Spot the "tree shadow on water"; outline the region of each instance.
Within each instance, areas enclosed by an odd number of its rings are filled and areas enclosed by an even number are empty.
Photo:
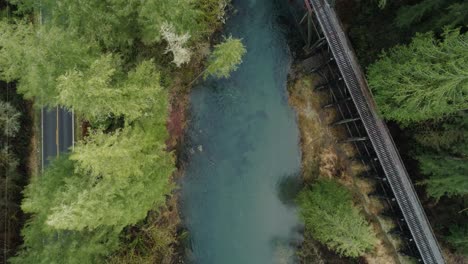
[[[295,200],[298,194],[302,188],[302,185],[299,172],[296,172],[291,174],[283,176],[277,183],[277,187],[278,197],[280,201],[284,204],[288,206],[294,206],[295,204]]]

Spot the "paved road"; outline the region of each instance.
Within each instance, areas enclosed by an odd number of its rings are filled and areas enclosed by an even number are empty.
[[[74,129],[73,118],[73,114],[61,108],[55,108],[53,109],[42,109],[41,117],[42,143],[42,169],[49,163],[51,158],[57,157],[61,153],[68,151],[73,145]]]

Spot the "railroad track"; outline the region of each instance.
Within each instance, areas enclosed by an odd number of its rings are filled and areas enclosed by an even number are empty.
[[[385,123],[378,117],[374,101],[368,87],[364,76],[356,60],[346,36],[343,31],[335,12],[325,0],[306,0],[314,12],[344,81],[354,103],[373,147],[400,209],[423,262],[427,264],[445,264],[440,248],[426,216],[396,147]]]

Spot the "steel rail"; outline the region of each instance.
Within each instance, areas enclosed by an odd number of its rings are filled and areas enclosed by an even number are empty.
[[[375,103],[369,90],[363,74],[356,60],[334,10],[323,0],[306,0],[307,7],[315,11],[317,19],[331,49],[333,56],[363,123],[372,145],[375,151],[408,227],[424,263],[429,264],[441,264],[445,263],[441,250],[406,170],[396,147],[384,122],[377,116]]]

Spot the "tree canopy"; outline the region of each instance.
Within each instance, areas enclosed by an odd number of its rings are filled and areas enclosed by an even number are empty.
[[[414,138],[418,144],[414,154],[419,163],[421,170],[428,178],[420,182],[427,185],[427,193],[438,201],[443,196],[453,197],[455,196],[462,197],[468,193],[468,176],[465,171],[468,171],[468,113],[462,113],[445,118],[438,122],[427,122],[414,127]]]
[[[14,137],[19,130],[20,128],[19,118],[21,114],[9,103],[7,102],[0,101],[0,128],[4,137]]]
[[[166,126],[170,108],[168,87],[174,79],[191,72],[177,73],[169,61],[171,54],[176,67],[188,63],[198,41],[210,34],[222,23],[227,0],[180,0],[176,1],[156,0],[94,0],[86,1],[42,0],[10,0],[17,5],[17,14],[25,18],[13,17],[0,21],[0,79],[17,82],[19,92],[39,106],[63,106],[74,111],[76,116],[90,123],[89,130],[69,154],[62,154],[47,167],[41,175],[32,175],[30,184],[26,187],[21,209],[32,216],[23,230],[24,244],[17,256],[11,259],[11,263],[102,263],[119,245],[123,229],[145,219],[149,210],[159,210],[174,188],[171,177],[175,169],[174,154],[166,149],[166,141],[169,136]],[[243,47],[240,41],[236,44],[234,38],[228,46],[220,46],[215,61],[218,66],[213,72],[222,72],[224,77],[240,63],[242,54],[236,59],[229,55],[228,47]],[[156,236],[151,243],[172,248],[172,242]],[[164,237],[174,235],[172,230],[163,230]],[[12,114],[7,124],[13,124],[16,116]],[[32,17],[42,21],[37,24],[30,23]],[[1,158],[6,161],[10,157],[1,152]],[[2,106],[8,112],[8,106],[0,105],[0,113]],[[226,64],[222,64],[223,59],[229,60]]]
[[[454,113],[468,108],[468,34],[459,34],[459,30],[445,31],[442,40],[437,40],[432,33],[418,34],[408,46],[398,46],[383,54],[381,58],[369,67],[368,74],[369,83],[374,93],[380,111],[385,118],[397,121],[402,124],[440,118],[445,115]]]
[[[63,30],[70,31],[74,35],[81,35],[91,40],[99,42],[104,48],[113,50],[131,47],[138,41],[142,41],[147,44],[153,44],[161,41],[160,27],[166,22],[173,24],[179,32],[187,32],[193,35],[201,34],[206,25],[201,24],[199,17],[200,13],[193,0],[180,0],[176,1],[156,0],[141,1],[137,0],[90,0],[85,2],[78,0],[45,0],[41,1],[29,0],[16,0],[10,1],[18,5],[21,11],[28,12],[34,9],[44,9],[43,18],[50,24],[59,25]]]
[[[72,184],[83,178],[73,173],[74,164],[67,155],[63,155],[52,163],[41,177],[33,177],[31,184],[26,187],[25,194],[26,197],[22,205],[23,211],[35,214],[28,222],[22,232],[24,240],[23,249],[20,251],[18,256],[9,259],[13,263],[96,263],[99,258],[115,249],[118,243],[118,233],[111,228],[101,227],[93,231],[85,230],[80,232],[74,231],[57,230],[45,223],[48,216],[56,206],[60,206],[61,202],[67,193],[79,194],[78,188],[86,184],[86,182],[75,187]],[[107,208],[99,206],[98,208],[105,210]],[[83,188],[81,191],[86,192]]]
[[[4,21],[0,21],[0,79],[7,81],[18,81],[18,91],[24,95],[26,99],[35,99],[38,104],[43,105],[55,106],[57,104],[56,99],[59,93],[57,86],[57,78],[69,71],[87,69],[97,58],[97,51],[93,42],[88,42],[56,27],[41,27],[37,28],[32,24],[21,21],[15,21],[11,23]]]
[[[468,2],[461,0],[424,0],[411,5],[405,5],[399,8],[396,19],[396,24],[400,27],[409,27],[424,21],[422,27],[422,31],[428,31],[436,29],[441,29],[445,26],[456,26],[466,24],[468,21]],[[436,13],[441,10],[443,10],[443,12]]]
[[[306,231],[311,232],[313,237],[341,255],[352,257],[357,257],[373,249],[376,238],[370,226],[365,219],[353,205],[352,201],[352,197],[349,191],[338,183],[330,180],[320,180],[309,189],[306,187],[299,195],[297,200],[299,205],[301,218],[305,221]]]
[[[455,225],[450,227],[450,233],[448,237],[447,238],[448,242],[459,252],[463,254],[468,255],[468,224],[465,223],[464,225],[460,226]]]
[[[57,78],[57,87],[59,92],[57,100],[59,104],[74,110],[81,114],[87,119],[92,121],[105,119],[110,116],[124,116],[126,121],[130,122],[138,118],[143,114],[148,111],[156,104],[161,102],[166,95],[160,85],[160,79],[159,75],[156,71],[152,61],[144,61],[131,70],[127,73],[124,72],[121,59],[115,55],[107,54],[92,63],[90,67],[85,71],[72,70]]]
[[[208,60],[208,65],[204,74],[204,77],[213,76],[219,78],[228,78],[231,72],[237,69],[238,65],[242,62],[242,58],[246,52],[246,49],[241,40],[230,37],[219,44],[215,45],[214,50],[210,56]]]

